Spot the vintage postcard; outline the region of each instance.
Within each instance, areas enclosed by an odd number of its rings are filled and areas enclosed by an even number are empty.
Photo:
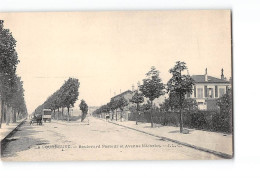
[[[71,12],[44,12],[0,13],[0,107],[1,161],[70,161],[93,160],[180,160],[233,159],[233,122],[232,53],[231,10],[173,10],[171,11],[137,11]]]

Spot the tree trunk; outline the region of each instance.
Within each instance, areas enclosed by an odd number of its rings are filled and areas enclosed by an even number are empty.
[[[82,110],[81,123],[83,120],[83,112]]]
[[[0,111],[1,109],[0,116],[0,129],[1,127],[4,116],[4,100],[1,99],[0,103],[1,101],[1,108]]]
[[[64,115],[64,108],[62,106],[62,119]]]
[[[116,122],[117,120],[117,109],[116,111]]]
[[[82,117],[81,122],[83,122],[86,117],[86,112],[83,112],[82,110]],[[105,115],[106,117],[106,112]]]
[[[180,122],[179,120],[180,126],[180,133],[184,132],[183,131],[183,124],[182,113],[182,109],[180,109]]]
[[[121,113],[120,116],[120,120],[122,123],[123,115],[123,109],[119,109],[121,110],[120,113]]]
[[[151,111],[150,109],[151,113],[150,115],[151,119],[151,127],[152,129],[154,125],[153,124],[152,112],[153,106],[153,101],[151,101]]]
[[[58,110],[57,120],[59,120],[59,115],[60,111],[59,113],[59,107]]]
[[[4,101],[4,105],[3,116],[3,120],[6,124],[7,120],[7,105]]]
[[[180,93],[180,122],[179,120],[180,126],[180,133],[184,132],[183,131],[183,124],[182,111],[182,97]]]
[[[9,125],[10,122],[12,117],[12,108],[9,106],[7,106],[7,116],[6,125]]]
[[[69,120],[70,115],[69,112],[69,107],[67,107],[68,113],[68,118],[67,118],[69,122],[70,118]]]
[[[17,109],[13,108],[13,123],[16,123],[16,110]]]
[[[137,107],[138,117],[136,119],[136,125],[138,125],[138,118],[140,117],[139,108],[139,103],[137,103]]]
[[[114,118],[114,110],[112,110],[112,121]]]

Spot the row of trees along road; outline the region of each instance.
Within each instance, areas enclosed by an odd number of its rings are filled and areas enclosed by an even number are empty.
[[[4,28],[4,21],[0,19],[0,119],[0,129],[4,121],[8,125],[10,121],[16,122],[17,118],[22,118],[27,116],[27,111],[26,104],[24,99],[24,95],[23,82],[20,77],[16,75],[16,69],[19,62],[17,53],[15,49],[16,45],[16,41],[9,30]]]
[[[101,107],[94,111],[93,114],[100,114],[102,113],[106,114],[110,113],[111,110],[112,113],[112,119],[114,119],[114,112],[119,109],[121,112],[120,120],[123,116],[122,115],[122,111],[125,109],[123,108],[129,104],[127,100],[122,96],[116,99],[111,99],[110,102],[106,104],[101,106]],[[117,119],[117,112],[116,114],[116,121]]]
[[[188,68],[184,62],[177,61],[174,67],[169,70],[172,76],[166,85],[163,83],[159,75],[159,72],[153,65],[148,73],[146,73],[146,77],[143,81],[143,84],[139,86],[140,92],[136,91],[131,100],[129,101],[136,104],[137,111],[140,111],[140,104],[144,102],[144,97],[149,99],[148,103],[141,106],[141,109],[146,111],[150,109],[151,115],[151,127],[153,127],[153,122],[152,111],[154,107],[153,101],[166,93],[169,93],[169,98],[165,100],[163,104],[161,105],[161,109],[167,111],[170,109],[174,110],[179,111],[180,115],[179,121],[180,125],[180,132],[183,133],[183,123],[182,114],[184,109],[193,109],[197,107],[196,101],[192,99],[185,99],[185,95],[189,93],[190,95],[193,91],[192,87],[194,84],[194,82],[190,75],[183,73]],[[112,120],[114,115],[114,110],[120,108],[122,111],[124,106],[128,105],[127,101],[126,103],[121,101],[125,100],[122,96],[122,99],[112,100],[107,104],[102,106],[93,113],[97,114],[106,113],[112,112]],[[136,120],[136,124],[138,124],[137,119]]]
[[[188,75],[183,74],[183,71],[188,69],[185,62],[177,61],[175,66],[169,70],[172,76],[166,85],[163,84],[161,79],[159,76],[159,71],[152,67],[150,71],[146,74],[146,78],[143,79],[143,83],[140,87],[140,90],[144,96],[150,100],[151,104],[151,127],[153,127],[153,120],[152,115],[153,105],[153,101],[157,98],[166,93],[169,93],[169,98],[165,100],[161,107],[167,110],[172,109],[178,110],[180,114],[179,122],[180,124],[180,132],[183,133],[183,121],[182,117],[183,109],[189,108],[193,108],[193,106],[197,106],[196,101],[192,99],[185,99],[185,95],[192,92],[192,87],[194,83],[193,79]],[[142,101],[137,100],[133,96],[133,102],[138,104]]]
[[[36,108],[35,113],[40,114],[41,114],[43,109],[50,109],[54,112],[54,116],[56,116],[56,111],[58,111],[58,118],[59,120],[59,116],[60,108],[62,111],[62,117],[65,115],[63,114],[64,108],[67,108],[68,116],[67,120],[69,120],[70,117],[69,110],[72,107],[74,107],[74,105],[78,98],[79,94],[79,88],[80,84],[78,79],[74,78],[70,78],[66,81],[65,81],[63,85],[55,92],[49,97],[47,99],[44,103]]]
[[[140,86],[140,90],[144,96],[148,98],[150,100],[151,104],[151,106],[153,106],[153,102],[156,98],[160,97],[160,96],[165,94],[165,90],[164,92],[165,87],[163,83],[162,82],[161,78],[159,76],[159,71],[153,66],[150,71],[146,74],[146,78],[144,79],[143,80],[143,85]],[[153,122],[152,111],[152,107],[151,109],[151,127],[153,127]]]
[[[180,114],[179,122],[180,124],[180,131],[182,134],[183,130],[183,121],[182,114],[184,108],[185,110],[187,104],[196,104],[195,100],[189,99],[185,99],[185,95],[189,93],[190,94],[192,94],[193,90],[194,81],[193,80],[189,75],[182,74],[183,71],[188,69],[185,63],[186,62],[182,62],[178,61],[175,66],[176,67],[171,68],[169,71],[172,75],[171,79],[168,81],[167,86],[167,90],[169,93],[169,98],[171,102],[172,106],[179,110]],[[189,100],[190,102],[186,101]]]

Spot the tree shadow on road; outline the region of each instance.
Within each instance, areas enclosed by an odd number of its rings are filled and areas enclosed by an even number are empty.
[[[12,157],[14,157],[18,155],[16,154],[22,151],[28,150],[31,148],[36,146],[48,144],[48,141],[42,138],[38,138],[34,135],[41,132],[45,132],[42,130],[33,130],[33,129],[35,126],[31,126],[27,123],[26,123],[23,125],[17,130],[13,133],[13,135],[7,138],[1,142],[1,158]],[[41,126],[36,126],[38,127],[40,127]]]

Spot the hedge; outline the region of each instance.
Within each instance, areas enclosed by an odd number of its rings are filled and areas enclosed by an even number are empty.
[[[183,117],[184,127],[189,128],[193,128],[203,130],[222,132],[231,133],[232,131],[232,119],[231,115],[225,115],[221,114],[217,111],[193,111],[191,112],[183,112]],[[164,125],[179,126],[179,121],[180,113],[178,112],[164,112],[154,111],[152,112],[153,122],[155,123]],[[151,113],[149,112],[142,112],[140,113],[136,112],[132,112],[129,117],[130,122],[131,121],[136,121],[137,118],[139,123],[140,122],[145,122],[150,123],[151,121]]]

